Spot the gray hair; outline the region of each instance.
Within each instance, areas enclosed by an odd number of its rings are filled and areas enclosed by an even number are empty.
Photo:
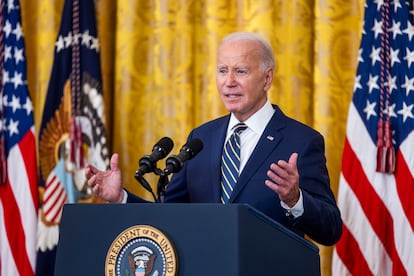
[[[230,34],[229,34],[223,38],[220,45],[221,45],[227,42],[242,41],[247,41],[258,42],[261,47],[260,47],[262,66],[263,71],[269,68],[275,69],[275,60],[273,50],[269,42],[262,36],[255,33],[249,32],[235,32]]]

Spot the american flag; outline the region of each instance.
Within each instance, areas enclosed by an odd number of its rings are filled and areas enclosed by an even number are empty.
[[[60,27],[55,44],[54,60],[43,112],[41,126],[39,132],[39,153],[41,202],[39,217],[39,228],[37,268],[36,274],[44,276],[53,274],[55,253],[59,235],[59,226],[62,216],[62,208],[65,203],[84,203],[96,201],[86,183],[83,165],[87,162],[103,169],[107,168],[109,164],[109,158],[104,121],[104,105],[101,82],[100,49],[96,26],[94,4],[93,0],[65,0]],[[76,224],[72,227],[82,227]]]
[[[349,110],[338,195],[338,204],[341,210],[343,222],[343,235],[335,247],[332,264],[332,275],[414,275],[414,109],[414,40],[413,1],[400,0],[367,0],[365,7],[365,16],[353,97]]]
[[[0,169],[0,275],[34,275],[36,259],[36,240],[38,197],[38,185],[36,153],[36,144],[34,127],[33,108],[31,100],[28,93],[26,73],[26,60],[24,46],[24,40],[20,16],[20,6],[18,0],[0,1],[0,20],[1,24],[0,45],[0,64],[2,71],[1,78],[0,131],[0,156],[1,160]]]

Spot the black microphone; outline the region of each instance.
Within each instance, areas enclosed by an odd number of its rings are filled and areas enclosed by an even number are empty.
[[[179,171],[183,166],[185,161],[186,161],[192,158],[202,150],[203,146],[203,144],[201,140],[196,138],[191,140],[180,149],[180,153],[177,155],[173,155],[167,158],[166,163],[166,167],[164,170],[165,174],[175,173]]]
[[[143,176],[145,173],[152,172],[156,169],[156,162],[166,157],[172,149],[173,147],[173,142],[171,138],[167,137],[162,137],[154,146],[151,155],[146,155],[142,157],[139,161],[139,168],[135,175]]]

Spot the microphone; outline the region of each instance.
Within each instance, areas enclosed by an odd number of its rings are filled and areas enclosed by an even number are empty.
[[[177,155],[173,155],[167,158],[166,163],[166,169],[165,167],[164,171],[166,174],[175,173],[179,171],[183,166],[185,161],[189,160],[192,158],[201,151],[203,147],[203,142],[199,139],[196,138],[191,140],[180,149],[180,153]]]
[[[173,142],[171,138],[167,137],[162,137],[154,146],[151,155],[146,155],[142,157],[139,161],[139,168],[137,172],[136,171],[136,175],[141,176],[145,174],[145,173],[152,172],[156,169],[156,162],[166,157],[173,147]]]

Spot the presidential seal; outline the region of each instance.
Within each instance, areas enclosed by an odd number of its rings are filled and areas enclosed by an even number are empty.
[[[126,229],[116,237],[107,253],[105,264],[105,276],[174,276],[178,275],[178,265],[176,252],[171,241],[161,231],[154,227],[147,225],[137,225]]]

